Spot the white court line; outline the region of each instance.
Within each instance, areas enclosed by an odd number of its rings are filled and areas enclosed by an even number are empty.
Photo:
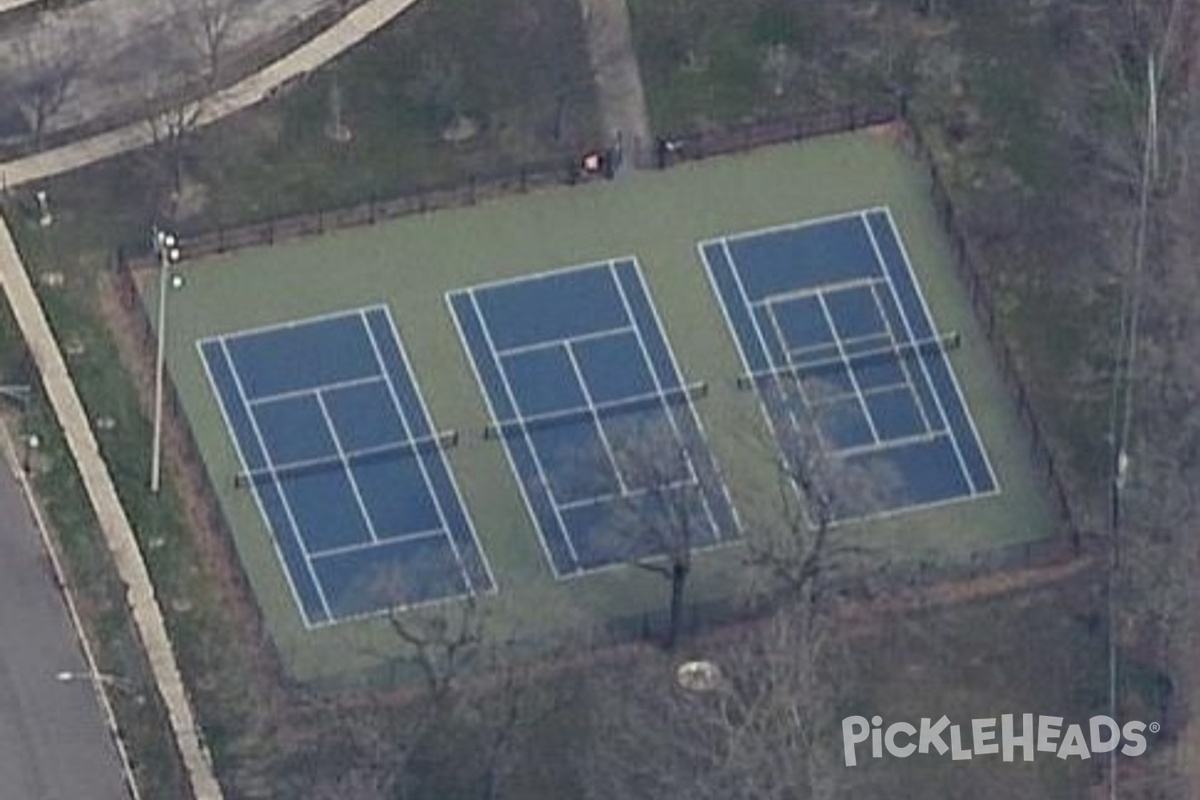
[[[384,443],[346,453],[346,462],[394,452],[407,455],[409,450],[414,455],[419,452],[417,440],[400,439]],[[298,460],[280,464],[274,464],[271,470],[264,469],[243,473],[244,477],[251,478],[269,471],[284,475],[289,473],[322,466],[336,462],[336,459],[326,456]],[[433,439],[420,441],[433,443]]]
[[[976,442],[983,458],[994,488],[993,492],[980,493],[984,495],[1000,492],[1000,484],[994,471],[983,439],[979,434],[970,406],[966,401],[955,372],[945,354],[941,353],[944,364],[950,375],[957,396],[967,418]],[[932,320],[932,316],[919,280],[908,254],[906,247],[888,207],[873,209],[885,216],[900,251],[926,317]]]
[[[823,295],[818,295],[818,301],[826,320],[834,334],[838,350],[858,400],[859,404],[872,436],[877,444],[880,440],[873,418],[864,398],[853,367],[848,358],[840,339],[831,314]]]
[[[369,550],[381,549],[392,543],[423,540],[447,535],[445,530],[438,528],[418,531],[407,534],[369,542],[364,542],[329,548],[311,553],[310,558],[314,560]]]
[[[634,314],[625,289],[621,282],[616,261],[609,261],[609,274],[619,294],[628,319],[635,330],[642,359],[652,378],[657,392],[662,399],[661,404],[680,448],[684,455],[692,479],[699,483],[699,477],[685,438],[681,434],[675,415],[666,400],[666,395],[659,375],[651,358],[640,327]],[[675,380],[685,391],[684,400],[698,430],[702,432],[698,418],[695,414],[691,398],[687,395],[682,373],[679,369],[673,352],[657,314],[653,301],[642,278],[640,265],[635,257],[626,260],[632,263],[633,271],[647,304],[650,308],[671,362]],[[723,538],[705,493],[701,490],[701,497],[714,539],[719,540]],[[702,438],[701,444],[708,450],[708,441]],[[714,463],[714,474],[719,475]]]
[[[765,305],[773,305],[801,299],[806,299],[836,292],[859,288],[870,288],[877,284],[882,283],[881,279],[874,277],[856,277],[814,287],[791,289],[784,292],[765,296],[751,302],[752,307],[759,307]]]
[[[493,426],[498,434],[503,434],[503,430],[515,426],[536,426],[542,424],[571,421],[577,417],[588,418],[592,409],[585,405],[571,408],[558,409],[526,415],[520,415],[501,421],[493,420]],[[671,390],[664,393],[650,392],[592,403],[597,412],[630,410],[633,405],[655,401],[662,401],[676,393],[687,398],[694,387],[702,384],[698,383],[684,386],[678,390]]]
[[[886,313],[877,291],[873,287],[872,294],[884,322],[893,352],[904,373],[927,432],[935,431],[921,397],[920,393],[916,391],[917,385],[907,359],[903,357],[900,351],[901,343],[889,317]],[[931,386],[927,386],[929,393],[934,394],[936,390]],[[921,357],[921,353],[916,353],[918,361]],[[886,269],[886,265],[881,265],[881,269]]]
[[[861,218],[861,223],[867,232],[875,252],[879,265],[885,276],[891,294],[903,322],[909,341],[917,341],[910,321],[893,282],[886,262],[883,258],[872,230],[865,216]],[[925,359],[919,357],[918,362],[932,394],[939,413],[949,426],[949,420],[936,387],[931,378]],[[967,468],[956,437],[952,435],[951,441],[962,475],[971,490],[973,496],[976,492],[976,487]],[[932,318],[927,315],[927,319],[932,327]],[[905,265],[911,271],[912,267]]]
[[[447,477],[450,482],[457,508],[462,515],[491,587],[486,593],[498,594],[499,586],[486,553],[478,536],[474,521],[464,500],[454,472],[444,451],[439,448],[436,454]],[[392,335],[402,359],[419,404],[418,410],[427,429],[436,436],[437,429],[430,413],[414,371],[398,327],[388,306],[380,305],[367,310],[363,315],[378,310],[387,319]],[[464,581],[471,593],[477,593],[473,582],[464,574]],[[452,530],[448,528],[446,534],[454,545]],[[420,453],[415,453],[418,458],[422,457]]]
[[[365,312],[361,312],[359,319],[366,333],[374,354],[376,365],[385,378],[393,405],[410,439],[415,439],[415,428],[411,425],[399,399],[394,385]],[[416,462],[419,468],[426,491],[433,501],[441,528],[446,535],[466,584],[473,590],[473,583],[461,559],[461,555],[452,536],[448,535],[449,527],[440,498],[434,488],[423,459],[417,454]],[[416,390],[415,381],[403,350],[400,349],[401,357],[404,361],[402,365],[419,398],[419,394]],[[398,336],[396,345],[400,347]]]
[[[573,562],[579,567],[579,558],[549,481],[536,446],[533,441],[526,424],[522,421],[517,421],[528,447],[540,482],[550,504],[552,511],[560,526],[562,537]],[[520,410],[503,364],[495,354],[495,344],[488,325],[476,298],[474,288],[469,288],[466,292],[478,320],[487,345],[493,357],[507,397],[515,412]],[[546,537],[539,520],[535,514],[534,520],[541,536]],[[559,571],[551,559],[550,566],[557,576]],[[524,483],[520,473],[514,470],[519,483]],[[481,384],[486,395],[487,385]]]
[[[656,493],[691,487],[701,487],[698,478],[692,477],[671,482],[667,484],[650,488],[642,488],[600,495],[584,499],[566,502],[560,505],[560,509],[569,510],[603,504],[620,500],[632,499]]]
[[[460,341],[460,345],[483,399],[489,418],[498,426],[498,417],[490,395],[475,358],[475,352],[471,344],[467,339],[463,325],[452,299],[457,295],[471,300],[469,290],[457,290],[444,293],[443,298],[453,322]],[[502,448],[528,515],[534,526],[538,541],[553,576],[557,579],[562,577],[558,572],[539,519],[526,486],[517,467],[508,443],[504,440]],[[472,301],[471,310],[478,318],[477,307]],[[494,363],[498,372],[502,368],[497,358]],[[483,320],[477,319],[482,329]],[[525,439],[531,450],[533,446]]]
[[[282,571],[305,628],[310,629],[321,623],[314,623],[310,618],[301,600],[286,559],[283,553],[276,533],[256,487],[251,487],[251,494],[268,531],[268,535]],[[220,345],[220,337],[212,337],[205,341],[197,340],[194,345],[209,382],[210,388],[217,401],[217,405],[243,473],[249,474],[249,467],[225,405],[224,397],[216,382],[203,349],[203,343],[215,343]],[[296,537],[302,556],[306,555],[302,542]],[[310,571],[310,575],[316,584],[316,577]],[[222,358],[226,354],[222,348]],[[248,408],[245,412],[250,415]]]
[[[829,342],[792,348],[787,348],[786,342],[781,342],[790,362],[802,370],[806,365],[801,361],[795,361],[796,357],[802,357],[813,352],[837,347],[836,343],[832,338]],[[870,334],[856,337],[842,338],[842,346],[853,346],[878,339],[888,340],[888,335],[885,331],[880,333]],[[852,358],[858,357],[861,353],[851,353]],[[884,343],[890,344],[890,341]]]
[[[246,413],[259,446],[267,463],[267,469],[278,492],[286,515],[314,583],[318,595],[328,618],[332,620],[334,618],[322,585],[316,574],[293,511],[278,475],[274,472],[272,459],[253,411],[246,407]],[[220,339],[220,345],[231,372],[240,401],[245,405],[247,400],[237,367],[229,351],[225,339]]]
[[[798,230],[855,217],[862,214],[863,210],[854,210],[845,212],[840,212],[796,222],[796,221],[745,231],[720,235],[704,241],[700,242],[700,246],[721,242],[726,243],[780,232]],[[732,259],[729,264],[733,265]]]
[[[591,270],[604,269],[612,260],[603,259],[599,260],[561,267],[554,267],[542,270],[494,280],[476,284],[462,291],[474,294],[481,291],[507,287],[526,282],[531,282],[546,278]],[[617,259],[628,258],[632,256],[626,256]]]
[[[622,495],[627,494],[627,488],[612,446],[602,422],[594,401],[571,345],[567,343],[564,347],[570,363],[584,397],[591,419],[595,422],[599,437],[611,465]]]
[[[247,401],[253,406],[303,397],[307,397],[317,393],[332,391],[377,383],[382,381],[382,376],[370,376],[343,380],[302,389],[292,390],[256,397]]]
[[[905,382],[863,389],[860,394],[864,397],[869,397],[880,394],[896,392],[906,390],[912,395],[912,387]],[[826,396],[813,400],[810,407],[816,409],[853,398],[857,395],[852,392]],[[931,432],[926,429],[926,433]],[[880,440],[884,442],[888,440]]]
[[[277,331],[288,330],[306,326],[312,324],[332,321],[342,318],[350,319],[373,310],[386,308],[385,304],[380,303],[354,308],[337,310],[284,321],[246,328],[235,331],[217,335],[200,340],[239,338]]]
[[[775,341],[783,355],[785,362],[773,375],[783,400],[783,408],[798,436],[802,430],[811,429],[817,440],[819,446],[824,450],[833,443],[827,441],[824,433],[814,418],[811,422],[802,419],[793,406],[797,400],[807,414],[815,405],[809,397],[801,373],[800,366],[793,362],[787,349],[786,338],[773,306],[767,306],[766,309]],[[827,327],[832,338],[830,346],[838,350],[836,342],[837,332],[827,320]],[[761,329],[758,319],[751,311],[751,316],[756,328]],[[739,289],[746,297],[744,287],[739,276]],[[769,354],[769,359],[774,365],[775,359],[773,354]],[[767,339],[767,333],[763,330],[762,339]],[[789,381],[782,380],[784,375],[788,375]],[[843,363],[839,359],[833,363]],[[811,368],[811,361],[807,366]]]
[[[754,314],[749,297],[734,259],[726,241],[722,241],[721,245],[742,302],[763,352],[767,364],[777,369],[790,369],[790,364],[779,365],[767,344],[766,335]],[[780,373],[773,371],[774,382],[782,399],[780,405],[796,436],[803,440],[803,426],[792,406],[792,396],[787,390]],[[785,444],[783,432],[779,431],[772,416],[767,402],[760,395],[759,404],[769,429],[780,446],[785,463],[789,452],[781,446]],[[795,492],[800,500],[807,521],[807,513],[804,494],[793,473],[790,477]],[[786,465],[797,473],[801,471],[798,465]],[[797,387],[801,395],[801,402],[805,402],[802,387]],[[819,430],[814,426],[817,436],[821,435]]]
[[[565,344],[571,344],[606,338],[621,334],[625,334],[633,331],[632,326],[621,326],[601,331],[595,331],[561,339],[549,340],[523,345],[519,345],[499,350],[496,355],[503,357],[553,348]]]
[[[793,362],[787,348],[785,336],[773,307],[768,307],[767,312],[776,343],[783,354],[785,362],[777,371],[775,376],[778,381],[781,374],[787,374],[791,379],[791,383],[799,394],[799,399],[806,409],[812,406],[805,390],[800,372],[801,366]],[[786,397],[788,393],[781,385],[781,391]],[[830,334],[836,337],[836,331],[830,328]],[[758,321],[752,314],[752,319],[757,327]],[[775,362],[774,356],[770,355],[769,360]],[[836,348],[836,343],[832,342],[829,346]],[[766,340],[766,332],[762,337]],[[811,368],[811,362],[806,366]]]
[[[942,438],[950,438],[948,432],[935,432],[931,433],[923,433],[882,441],[876,444],[858,445],[845,448],[835,451],[836,455],[840,457],[851,457],[864,454],[875,453],[880,453],[910,445],[927,443]]]
[[[372,541],[378,542],[378,538],[374,526],[352,469],[324,400],[321,391],[316,391],[315,396],[323,418],[332,438],[341,465],[349,480],[351,489]]]

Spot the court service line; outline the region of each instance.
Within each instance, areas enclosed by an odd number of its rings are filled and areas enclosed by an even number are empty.
[[[864,454],[877,453],[916,444],[924,444],[943,438],[952,438],[951,434],[946,431],[916,434],[889,440],[883,440],[876,444],[853,446],[838,450],[834,454],[840,457],[851,457]]]
[[[284,391],[268,395],[258,396],[247,401],[249,405],[256,406],[274,402],[306,397],[319,393],[329,391],[334,391],[368,385],[383,381],[382,376],[377,375],[364,377],[348,379],[321,384],[305,388]]]
[[[912,390],[912,386],[907,381],[880,386],[862,389],[861,396],[865,398],[887,393],[899,392],[907,390],[911,394],[915,395]],[[848,400],[857,396],[852,392],[843,393],[826,396],[813,401],[810,407],[815,409],[831,405],[835,403]],[[919,401],[915,403],[919,409]],[[925,432],[930,432],[928,426]],[[888,440],[881,439],[881,443]]]
[[[700,481],[695,477],[673,481],[659,486],[629,490],[618,493],[608,493],[584,499],[566,502],[560,505],[560,509],[569,510],[593,506],[625,499],[633,499],[652,494],[691,487],[701,487]]]
[[[950,425],[950,421],[940,397],[940,394],[929,373],[928,366],[923,358],[918,357],[922,372],[933,395],[936,406],[951,433],[951,442],[962,474],[971,490],[972,495],[976,493],[976,487],[967,467],[956,437]],[[884,259],[872,229],[865,216],[861,218],[861,223],[867,232],[878,260],[879,267],[883,271],[888,287],[899,313],[910,341],[917,341],[910,321],[892,279],[887,263]],[[933,326],[933,318],[926,314],[931,326]],[[906,268],[911,272],[911,265],[906,264]]]
[[[837,347],[836,343],[832,338],[829,342],[813,345],[806,345],[792,348],[787,346],[787,342],[781,342],[784,350],[790,361],[794,362],[798,368],[806,366],[801,362],[795,362],[794,357],[802,357],[812,352]],[[884,340],[881,344],[890,345],[890,340],[886,332],[843,338],[843,346],[853,346],[879,339]],[[862,353],[851,353],[851,357],[858,357]]]
[[[320,411],[333,441],[341,465],[348,478],[352,492],[371,539],[377,542],[378,537],[363,497],[341,441],[320,391],[318,390],[315,395]]]
[[[316,574],[308,557],[306,547],[293,511],[278,475],[274,470],[272,458],[254,413],[247,405],[247,400],[239,372],[230,352],[225,339],[221,338],[219,343],[229,367],[239,398],[245,409],[253,432],[267,464],[266,468],[279,495],[289,524],[302,550],[311,577],[328,619],[334,618],[322,585]],[[283,566],[287,569],[286,561]]]
[[[799,300],[827,294],[859,288],[870,288],[878,283],[882,283],[881,279],[870,276],[851,278],[811,287],[791,289],[777,294],[768,295],[750,302],[753,307],[783,303],[794,300]]]
[[[394,543],[425,540],[446,535],[446,531],[440,528],[417,531],[403,535],[367,542],[361,542],[329,548],[308,553],[309,558],[313,560],[344,555],[367,550],[380,549]]]

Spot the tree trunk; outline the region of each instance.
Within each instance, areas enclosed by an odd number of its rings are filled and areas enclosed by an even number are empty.
[[[683,603],[685,586],[689,571],[688,564],[681,562],[677,562],[672,565],[671,578],[671,596],[668,631],[664,645],[666,650],[672,650],[677,640],[682,621]]]

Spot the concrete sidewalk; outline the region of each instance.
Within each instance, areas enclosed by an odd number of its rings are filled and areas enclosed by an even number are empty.
[[[223,796],[199,730],[145,563],[55,338],[5,222],[0,217],[0,282],[38,369],[47,394],[66,439],[108,547],[127,591],[127,602],[145,650],[196,800],[222,800]],[[417,0],[370,0],[311,41],[257,73],[201,102],[198,124],[208,124],[264,100],[280,86],[311,71],[353,46],[411,6]],[[0,188],[12,188],[150,144],[153,137],[148,124],[136,124],[35,155],[0,164]]]
[[[170,721],[196,800],[221,800],[222,793],[213,773],[210,758],[199,732],[152,585],[133,532],[96,441],[86,413],[70,377],[62,355],[12,239],[6,222],[0,217],[0,282],[39,372],[46,393],[62,429],[105,540],[126,590],[127,601]]]
[[[261,71],[199,102],[197,125],[209,124],[262,101],[287,82],[302,77],[358,43],[413,5],[417,0],[368,0],[331,27]],[[73,170],[106,158],[150,145],[155,137],[148,122],[138,122],[64,146],[0,164],[0,190],[14,188],[27,183]]]
[[[38,0],[0,0],[0,13],[2,13],[20,8],[23,6],[30,5],[40,1]]]

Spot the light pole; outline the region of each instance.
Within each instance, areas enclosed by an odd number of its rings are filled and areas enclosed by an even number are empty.
[[[159,260],[160,274],[158,297],[156,363],[155,382],[154,417],[150,487],[151,492],[157,494],[160,486],[161,473],[162,421],[165,360],[166,310],[166,299],[170,266],[180,260],[180,251],[176,235],[154,227],[152,239],[153,249]]]

